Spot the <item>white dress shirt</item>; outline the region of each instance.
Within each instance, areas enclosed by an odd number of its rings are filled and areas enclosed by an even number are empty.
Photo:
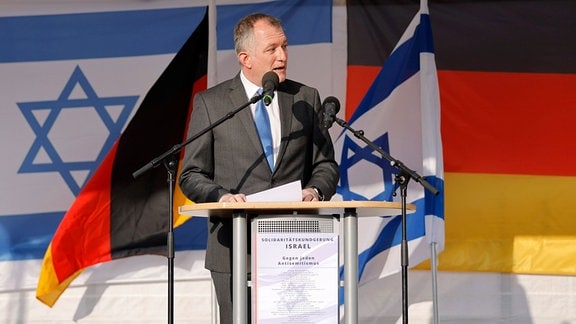
[[[274,93],[274,97],[271,104],[266,107],[269,116],[272,135],[273,150],[274,160],[276,164],[281,140],[281,129],[279,108],[276,90]],[[251,82],[244,76],[243,72],[241,72],[240,77],[246,92],[247,98],[252,98],[257,92],[261,88]],[[251,107],[252,116],[254,117],[256,106],[256,104],[252,104]]]

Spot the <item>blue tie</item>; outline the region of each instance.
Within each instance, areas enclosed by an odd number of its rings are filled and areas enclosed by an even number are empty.
[[[257,102],[255,112],[255,122],[262,146],[271,170],[275,169],[274,168],[274,162],[273,149],[271,129],[269,117],[268,113],[264,104],[262,100]],[[262,94],[262,89],[258,89],[258,94]]]

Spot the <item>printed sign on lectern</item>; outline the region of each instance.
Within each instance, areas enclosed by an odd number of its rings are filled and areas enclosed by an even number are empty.
[[[261,225],[253,226],[252,265],[252,286],[253,310],[252,315],[254,323],[265,324],[302,324],[335,323],[339,322],[338,287],[339,247],[337,229],[331,228],[325,231],[316,223],[332,224],[337,223],[332,217],[316,216],[294,218],[290,217],[276,216],[271,218],[254,220]]]

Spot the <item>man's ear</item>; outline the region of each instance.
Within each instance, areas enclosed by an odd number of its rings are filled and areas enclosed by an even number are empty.
[[[243,51],[243,52],[238,53],[237,56],[239,62],[242,66],[247,68],[250,69],[251,67],[251,62],[250,55],[246,52]]]

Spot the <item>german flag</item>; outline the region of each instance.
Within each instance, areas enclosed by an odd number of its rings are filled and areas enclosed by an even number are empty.
[[[167,255],[167,238],[170,204],[168,195],[167,172],[163,166],[152,169],[134,180],[132,173],[185,139],[187,126],[192,107],[191,103],[194,93],[207,88],[208,19],[206,15],[147,94],[131,121],[103,162],[81,191],[61,222],[45,254],[36,293],[37,299],[49,306],[53,306],[65,289],[86,267],[120,258],[146,254]],[[183,195],[177,191],[174,206],[184,204]],[[175,214],[175,227],[187,220]]]
[[[440,256],[439,269],[449,271],[478,271],[537,274],[576,274],[576,217],[572,214],[576,207],[576,144],[573,133],[576,116],[576,40],[576,2],[567,0],[542,1],[471,1],[428,1],[435,48],[441,104],[441,128],[444,157],[445,185],[445,249]],[[414,1],[375,1],[349,0],[348,5],[348,35],[348,58],[347,119],[351,116],[418,8]]]

